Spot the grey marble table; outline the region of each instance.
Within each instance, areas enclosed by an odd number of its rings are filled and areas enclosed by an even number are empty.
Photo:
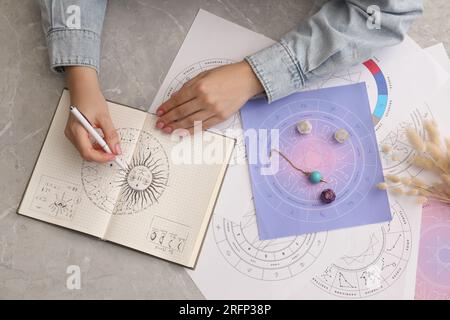
[[[182,299],[202,298],[201,294],[184,270],[180,267],[138,252],[95,239],[91,237],[17,215],[16,211],[44,138],[65,80],[49,71],[45,41],[40,22],[40,13],[36,0],[0,0],[0,292],[0,298],[76,299],[109,298],[141,298]],[[305,17],[312,5],[311,1],[289,0],[178,0],[110,1],[104,28],[101,81],[105,95],[108,99],[135,106],[149,106],[200,7],[250,29],[276,39]],[[450,50],[450,2],[446,0],[427,0],[424,16],[414,24],[410,34],[420,45],[427,46],[442,41]],[[81,290],[68,290],[66,286],[68,265],[78,265],[81,270]]]

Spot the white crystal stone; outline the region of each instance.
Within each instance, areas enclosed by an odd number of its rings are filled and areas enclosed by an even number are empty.
[[[343,143],[349,138],[349,134],[345,129],[341,128],[342,129],[339,129],[335,132],[334,137],[338,143]]]
[[[307,134],[311,133],[312,129],[312,126],[310,122],[306,120],[304,120],[297,123],[297,129],[300,134]]]

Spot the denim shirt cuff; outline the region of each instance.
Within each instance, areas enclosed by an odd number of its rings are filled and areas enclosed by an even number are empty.
[[[252,55],[245,58],[245,59],[250,65],[264,88],[269,103],[291,94],[300,88],[304,86],[305,80],[305,76],[299,63],[295,56],[290,51],[289,47],[281,41]]]
[[[101,42],[100,36],[90,30],[70,29],[53,29],[47,36],[47,42],[49,50],[50,62],[52,70],[59,73],[64,72],[64,66],[85,66],[93,68],[99,73]]]

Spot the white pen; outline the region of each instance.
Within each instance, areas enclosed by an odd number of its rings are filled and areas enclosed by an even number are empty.
[[[105,141],[90,123],[86,117],[74,106],[70,106],[70,111],[80,123],[96,141],[106,153],[112,154],[112,152],[108,145]],[[121,169],[126,170],[126,167],[122,161],[117,157],[116,156],[114,160]]]

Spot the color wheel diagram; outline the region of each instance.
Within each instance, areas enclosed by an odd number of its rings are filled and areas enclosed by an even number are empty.
[[[391,103],[389,96],[390,79],[383,72],[376,58],[368,60],[361,65],[358,65],[344,71],[335,73],[327,77],[321,78],[306,86],[305,89],[310,90],[342,85],[352,84],[365,81],[366,85],[372,112],[372,118],[376,129],[383,118],[387,113]]]
[[[380,68],[374,60],[371,59],[363,63],[363,64],[369,71],[372,75],[375,81],[377,88],[377,97],[375,106],[372,113],[373,121],[376,126],[381,120],[386,111],[388,104],[388,88],[385,76],[384,75]]]

